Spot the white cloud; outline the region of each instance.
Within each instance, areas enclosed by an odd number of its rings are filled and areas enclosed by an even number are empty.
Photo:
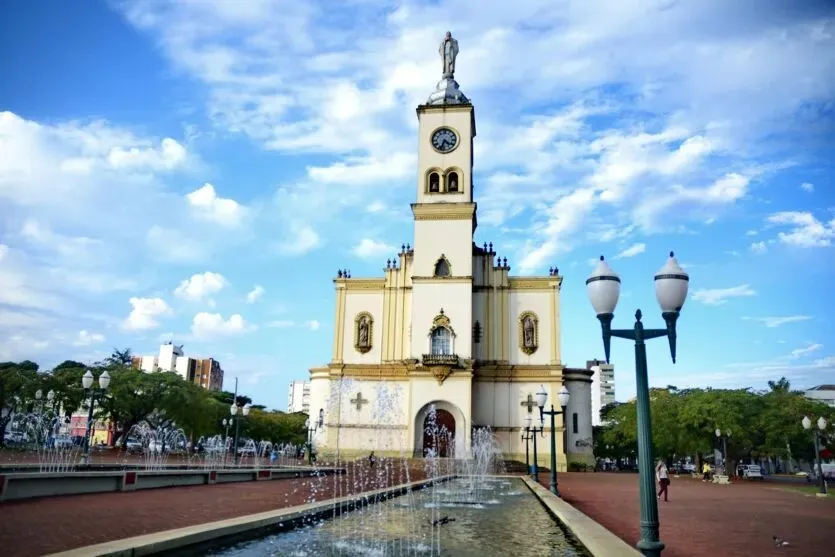
[[[379,257],[396,252],[396,248],[389,245],[383,242],[379,242],[369,238],[363,238],[358,244],[353,247],[352,253],[359,258],[368,259]]]
[[[317,232],[311,227],[307,225],[299,225],[290,230],[291,238],[278,243],[277,248],[280,253],[293,256],[302,255],[322,245],[322,242]]]
[[[262,297],[266,290],[260,285],[255,285],[251,291],[247,293],[246,300],[247,304],[253,304]]]
[[[769,317],[743,317],[744,320],[756,321],[764,324],[768,328],[775,328],[786,324],[811,320],[813,316],[803,315],[793,315],[789,316]]]
[[[213,185],[209,183],[205,183],[202,187],[186,195],[186,199],[195,214],[201,218],[227,226],[236,226],[240,224],[245,214],[245,209],[238,203],[232,199],[222,198],[218,196]]]
[[[311,179],[318,182],[363,186],[384,186],[392,180],[403,178],[412,174],[418,158],[412,151],[394,153],[383,158],[368,157],[354,158],[349,158],[344,162],[339,162],[327,167],[307,167],[307,173]]]
[[[692,297],[694,301],[703,303],[707,305],[721,305],[733,298],[755,296],[756,292],[747,284],[721,289],[699,289],[693,292]]]
[[[372,202],[366,207],[366,211],[373,214],[383,212],[386,208],[386,204],[378,200]]]
[[[630,258],[645,252],[647,246],[643,243],[637,243],[625,249],[616,255],[613,259]]]
[[[195,337],[199,339],[205,339],[238,334],[254,330],[256,327],[246,322],[244,318],[239,314],[233,314],[226,320],[218,313],[199,312],[195,315],[192,322],[191,330]]]
[[[803,182],[800,186],[802,190],[808,193],[810,193],[814,192],[814,185],[811,183],[807,182]]]
[[[183,280],[174,292],[176,296],[189,301],[201,301],[210,296],[222,290],[228,281],[220,274],[208,271],[201,274],[196,274],[187,279]]]
[[[161,316],[169,315],[173,312],[166,302],[160,298],[143,298],[131,297],[129,300],[132,309],[127,319],[122,323],[124,328],[130,330],[144,330],[156,328],[159,324],[157,318]]]
[[[105,341],[104,335],[97,333],[92,333],[86,330],[81,330],[73,344],[76,346],[87,346],[95,344],[99,344]]]
[[[806,248],[817,247],[826,247],[830,246],[835,235],[835,217],[826,223],[820,221],[809,212],[785,211],[768,216],[767,222],[776,225],[787,225],[792,227],[791,232],[779,232],[777,237],[780,242],[787,245]]]
[[[111,167],[117,169],[134,170],[132,169],[171,170],[182,165],[186,161],[187,155],[186,149],[182,145],[172,138],[164,138],[161,142],[159,148],[153,146],[124,148],[120,147],[113,147],[107,155],[107,160]],[[75,170],[87,169],[87,160],[74,159],[68,164]]]
[[[290,320],[275,320],[267,323],[267,327],[274,328],[286,328],[294,326],[294,321]]]
[[[754,253],[759,254],[763,254],[768,251],[765,240],[764,241],[756,242],[750,245],[750,250]]]
[[[807,346],[793,350],[790,354],[789,357],[793,359],[799,358],[820,350],[823,348],[823,345],[818,343],[808,343]]]
[[[316,320],[309,320],[304,323],[305,327],[312,331],[317,331],[320,327],[320,323]]]

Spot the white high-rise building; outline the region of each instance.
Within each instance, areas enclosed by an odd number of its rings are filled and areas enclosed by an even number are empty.
[[[614,365],[595,360],[593,361],[587,361],[587,369],[593,371],[591,388],[592,420],[592,426],[598,426],[603,424],[600,414],[601,409],[610,404],[615,402]]]
[[[291,381],[289,386],[288,401],[288,413],[301,412],[309,415],[310,405],[310,381]]]

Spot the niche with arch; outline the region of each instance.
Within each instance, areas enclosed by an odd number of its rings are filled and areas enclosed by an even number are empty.
[[[451,276],[451,265],[443,253],[436,262],[434,266],[433,277],[447,277]]]
[[[356,350],[361,353],[367,353],[372,349],[373,341],[373,316],[367,312],[359,312],[355,318],[354,333],[354,345]]]
[[[529,355],[533,354],[538,348],[538,317],[533,311],[526,311],[521,313],[518,319],[519,341],[519,346],[520,350]]]
[[[449,168],[444,172],[445,191],[449,193],[459,193],[463,192],[462,178],[463,174],[458,168]]]
[[[426,192],[431,193],[441,193],[441,188],[442,174],[440,169],[432,168],[427,171],[426,176]]]

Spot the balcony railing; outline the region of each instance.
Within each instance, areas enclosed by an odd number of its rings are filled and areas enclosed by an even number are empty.
[[[456,366],[459,362],[458,356],[454,354],[422,354],[422,361],[423,365],[441,365]]]

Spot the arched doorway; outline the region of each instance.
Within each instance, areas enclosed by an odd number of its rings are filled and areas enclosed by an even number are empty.
[[[455,419],[449,411],[436,408],[434,412],[430,412],[423,421],[423,456],[426,456],[430,450],[434,450],[437,456],[444,458],[454,456],[455,424]]]

